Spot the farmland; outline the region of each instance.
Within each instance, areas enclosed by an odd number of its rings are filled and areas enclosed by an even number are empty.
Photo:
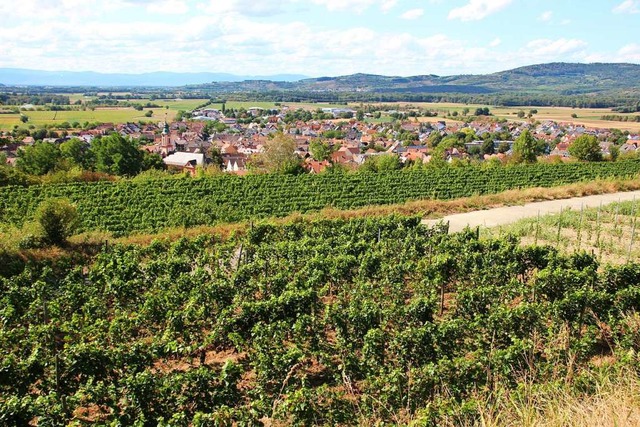
[[[108,246],[89,261],[32,263],[21,272],[0,276],[1,301],[0,308],[3,377],[0,383],[0,416],[8,425],[25,425],[35,418],[40,425],[65,425],[73,420],[88,423],[199,425],[380,425],[474,425],[498,396],[518,396],[527,384],[542,387],[560,383],[569,390],[588,394],[598,373],[623,371],[636,376],[640,338],[638,331],[640,264],[601,268],[595,258],[582,253],[566,257],[550,247],[521,247],[514,238],[479,240],[473,231],[449,236],[440,229],[426,229],[417,218],[387,217],[374,220],[299,222],[281,226],[262,223],[228,239],[209,235],[172,242],[157,240],[147,246]],[[524,426],[524,415],[513,423]]]
[[[569,183],[590,181],[600,178],[632,178],[640,174],[640,161],[632,160],[613,163],[574,164],[541,164],[491,168],[472,166],[461,168],[411,170],[382,173],[358,173],[291,176],[272,174],[241,177],[232,176],[134,181],[37,185],[26,187],[5,187],[0,189],[0,222],[20,226],[31,216],[41,202],[48,198],[65,197],[77,204],[82,222],[81,231],[107,230],[117,236],[138,232],[157,232],[167,227],[207,225],[268,217],[283,217],[295,212],[317,211],[327,207],[349,209],[371,205],[385,205],[423,199],[454,199],[472,195],[493,194],[510,189],[536,187],[551,187]]]
[[[420,117],[422,122],[432,122],[443,120],[454,122],[463,118],[463,111],[466,107],[472,115],[476,108],[489,108],[494,118],[512,121],[523,121],[516,116],[520,110],[526,113],[533,109],[537,110],[532,119],[543,121],[547,120],[599,128],[614,128],[636,132],[640,132],[640,122],[626,122],[602,120],[602,116],[612,114],[611,109],[597,108],[537,107],[533,106],[519,107],[498,107],[489,105],[445,103],[415,103],[399,102],[383,104],[401,110],[419,109],[437,112],[438,117]],[[138,111],[132,108],[97,108],[92,111],[23,111],[29,118],[27,125],[41,126],[59,124],[65,122],[86,122],[117,123],[143,121],[152,121],[156,122],[164,120],[166,113],[168,119],[172,120],[178,110],[189,111],[209,101],[205,99],[187,99],[183,100],[159,99],[151,102],[165,109],[152,108]],[[322,108],[348,108],[357,109],[363,107],[381,105],[374,103],[356,103],[340,104],[301,102],[297,103],[283,103],[279,106],[275,102],[229,101],[224,104],[227,109],[246,110],[252,107],[262,108],[266,110],[285,106],[293,110],[299,109],[314,110]],[[20,120],[20,114],[0,114],[0,130],[7,130],[17,126],[25,126]],[[81,94],[70,94],[69,96],[72,103],[78,100],[88,101],[97,97],[86,97]],[[370,121],[382,122],[393,120],[384,113],[381,119],[370,119]],[[222,103],[212,103],[209,108],[222,109]],[[154,110],[154,116],[149,118],[144,115],[147,110]],[[636,117],[639,113],[633,114],[618,114],[622,116]],[[142,99],[131,101],[145,103],[150,101]],[[459,115],[456,118],[448,115],[455,112]]]
[[[165,120],[165,113],[167,119],[172,120],[178,110],[190,110],[207,101],[205,100],[191,99],[187,100],[156,100],[152,102],[163,108],[146,108],[142,111],[138,111],[131,107],[98,107],[93,110],[49,111],[22,111],[30,120],[24,125],[20,120],[20,114],[0,114],[0,130],[12,129],[15,125],[23,127],[31,125],[38,127],[46,125],[56,126],[65,122],[72,123],[77,122],[81,124],[86,122],[111,123],[120,123],[144,121],[160,122]],[[154,113],[152,117],[146,117],[145,113],[151,109]],[[150,101],[142,100],[146,103]]]
[[[528,106],[506,107],[476,104],[436,103],[385,103],[385,105],[396,106],[400,109],[420,108],[440,113],[438,118],[425,118],[431,120],[456,120],[456,117],[447,117],[447,113],[457,112],[460,119],[465,108],[469,109],[471,114],[478,108],[489,108],[493,117],[510,121],[522,121],[527,119],[519,119],[516,114],[522,110],[526,114],[533,109],[539,111],[531,118],[541,121],[552,121],[605,129],[613,128],[635,132],[640,132],[640,122],[626,122],[602,120],[601,116],[613,114],[611,109],[605,108],[580,108],[558,107],[544,107]],[[640,113],[630,114],[622,114],[614,113],[622,116],[637,117]],[[350,106],[355,109],[359,104],[354,103]],[[574,113],[578,118],[572,117]]]

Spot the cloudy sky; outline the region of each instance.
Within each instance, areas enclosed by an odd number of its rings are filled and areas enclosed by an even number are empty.
[[[246,75],[293,73],[316,77],[341,75],[359,72],[392,75],[487,73],[530,64],[555,61],[578,62],[640,62],[640,0],[108,0],[3,0],[0,4],[0,67],[25,68],[47,70],[118,72],[136,73],[158,71],[194,72],[225,72]]]

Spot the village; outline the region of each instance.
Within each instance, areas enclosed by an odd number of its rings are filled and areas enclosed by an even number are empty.
[[[44,142],[59,144],[71,138],[80,138],[89,147],[95,138],[115,132],[126,138],[139,140],[143,151],[160,155],[167,169],[195,175],[197,169],[216,163],[224,172],[241,175],[250,172],[252,156],[264,151],[265,145],[275,134],[281,132],[295,141],[295,152],[308,172],[320,173],[329,167],[339,165],[347,169],[357,169],[370,158],[384,154],[397,156],[401,165],[430,163],[435,155],[449,163],[469,160],[506,162],[510,158],[514,141],[527,130],[536,140],[541,148],[539,156],[561,161],[571,161],[569,147],[579,136],[590,135],[597,137],[603,158],[614,158],[620,155],[640,154],[640,134],[548,121],[507,122],[481,117],[466,123],[445,118],[427,121],[390,111],[390,121],[372,120],[370,113],[365,117],[350,108],[327,108],[316,111],[322,119],[298,120],[291,117],[303,116],[283,106],[276,110],[266,110],[256,107],[230,113],[211,108],[204,108],[188,113],[189,119],[156,123],[102,123],[90,129],[64,131],[63,136],[43,138]],[[36,144],[36,139],[32,136],[14,138],[7,132],[1,137],[5,144],[0,146],[0,153],[4,153],[7,164],[15,164],[21,147]],[[322,141],[330,150],[320,159],[310,147],[313,141]],[[434,148],[442,141],[450,141],[438,150]]]

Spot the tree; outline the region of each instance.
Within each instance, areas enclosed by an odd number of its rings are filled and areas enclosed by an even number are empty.
[[[581,135],[569,146],[568,150],[570,155],[582,161],[602,161],[602,152],[598,141],[596,137],[592,135]]]
[[[295,140],[291,137],[280,132],[276,132],[271,139],[268,139],[264,146],[264,152],[257,156],[258,166],[264,168],[267,172],[274,172],[290,174],[299,173],[304,170],[301,165],[300,158],[295,154],[296,145]]]
[[[429,147],[433,148],[437,147],[442,140],[442,136],[439,132],[435,131],[432,131],[427,139],[427,143]]]
[[[359,109],[356,113],[356,120],[361,121],[363,121],[365,116],[364,111]]]
[[[525,114],[526,113],[522,110],[519,110],[517,114],[518,118],[524,118]]]
[[[359,169],[363,171],[377,172],[388,171],[400,169],[401,165],[400,160],[398,156],[394,154],[383,154],[369,157]]]
[[[620,150],[618,146],[614,145],[611,145],[609,149],[609,157],[611,161],[616,161],[618,158],[620,154]]]
[[[484,154],[491,155],[495,153],[495,146],[493,140],[490,138],[486,138],[483,142],[481,149],[483,155]]]
[[[132,140],[127,139],[116,133],[112,133],[111,135],[94,140],[91,148],[91,152],[95,158],[95,167],[97,171],[111,174],[132,176],[137,174],[142,170],[143,154]]]
[[[145,114],[145,117],[151,117],[153,116],[153,112],[152,110],[148,110]]]
[[[40,204],[36,211],[34,218],[43,233],[43,237],[46,243],[57,245],[63,245],[78,227],[78,216],[76,207],[67,199],[47,199]]]
[[[162,158],[159,154],[155,153],[151,153],[144,151],[142,161],[142,165],[141,169],[144,171],[151,170],[165,170],[166,166]]]
[[[320,161],[329,160],[332,152],[331,148],[329,144],[320,140],[315,139],[310,142],[309,146],[309,150],[312,156],[315,160]]]
[[[20,120],[23,123],[27,123],[29,121],[29,117],[26,115],[22,114],[21,113]]]
[[[209,164],[221,169],[224,167],[224,162],[220,148],[217,147],[213,145],[209,148],[208,154],[209,162]]]
[[[512,148],[513,152],[513,158],[515,162],[519,163],[523,162],[528,163],[535,163],[537,160],[537,143],[536,139],[532,136],[529,130],[525,130],[515,141]]]
[[[92,164],[90,157],[88,146],[85,142],[77,138],[73,138],[60,144],[60,150],[62,158],[68,162],[73,166],[79,166],[85,169],[89,169]]]
[[[32,146],[25,147],[17,152],[18,157],[16,165],[20,170],[28,174],[35,175],[43,175],[55,170],[61,157],[61,152],[57,145],[45,142],[38,142]]]
[[[466,108],[463,108],[462,113],[463,116],[467,116],[469,114],[470,110],[468,107],[464,107]]]

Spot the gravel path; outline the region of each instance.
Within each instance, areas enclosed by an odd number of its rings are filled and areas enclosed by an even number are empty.
[[[575,210],[598,207],[600,204],[604,205],[621,201],[627,201],[640,200],[640,191],[623,192],[549,201],[530,203],[519,206],[511,206],[451,215],[435,220],[422,220],[424,225],[435,225],[441,221],[449,222],[449,232],[461,232],[467,226],[474,228],[479,226],[488,227],[493,227],[510,224],[524,218],[536,217],[538,214],[543,215],[559,213],[568,209]]]

